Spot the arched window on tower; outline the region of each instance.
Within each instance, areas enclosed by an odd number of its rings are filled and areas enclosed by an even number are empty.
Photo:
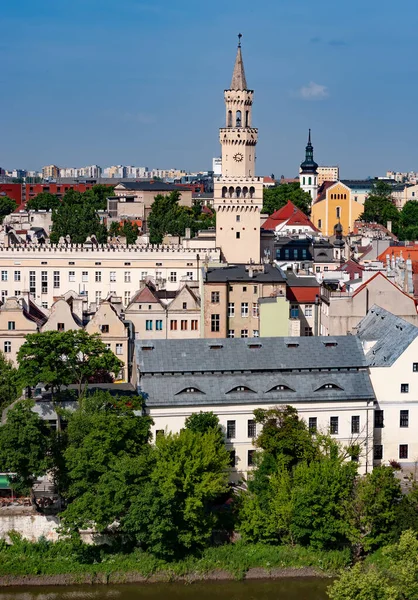
[[[246,187],[243,187],[242,191],[244,199],[246,196],[247,198],[248,192],[248,187],[244,186]]]
[[[252,199],[255,192],[255,188],[252,186],[251,186],[249,191],[250,195],[250,199],[251,197]]]
[[[232,127],[232,112],[230,109],[228,112],[228,120],[227,125],[228,127]]]
[[[227,188],[225,185],[222,189],[222,198],[226,198],[227,194]]]
[[[232,198],[233,198],[234,190],[235,189],[231,186],[229,189],[229,197]]]
[[[242,114],[240,110],[237,110],[236,113],[236,127],[239,128],[241,127],[242,123]]]
[[[303,177],[303,185],[305,185],[305,177]]]
[[[312,183],[312,179],[310,176],[308,179],[308,185],[311,185]]]
[[[245,127],[249,127],[249,112],[247,109],[246,114]]]
[[[237,187],[236,190],[236,197],[239,198],[241,197],[241,187]]]

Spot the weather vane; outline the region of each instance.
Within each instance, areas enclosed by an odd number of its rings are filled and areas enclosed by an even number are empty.
[[[239,47],[241,47],[241,41],[242,35],[243,34],[239,33],[238,36],[239,41],[238,46]]]

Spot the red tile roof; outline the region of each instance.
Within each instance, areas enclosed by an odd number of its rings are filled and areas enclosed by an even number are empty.
[[[276,211],[271,215],[269,217],[262,226],[264,230],[275,230],[278,225],[285,223],[290,226],[306,226],[311,227],[313,231],[319,231],[305,214],[299,209],[289,200],[286,205]]]
[[[402,256],[405,260],[410,257],[412,261],[418,261],[418,245],[413,245],[409,246],[395,246],[389,247],[378,256],[378,260],[379,260],[385,263],[386,261],[386,255],[398,257],[402,254]]]
[[[317,199],[316,197],[315,203],[324,200],[326,197],[326,193],[327,189],[337,183],[336,181],[324,181],[321,185],[318,190]]]
[[[296,286],[294,287],[287,287],[286,292],[286,296],[288,301],[293,302],[304,304],[311,304],[315,303],[316,298],[320,292],[320,288],[318,283],[318,287],[309,286],[309,287]]]

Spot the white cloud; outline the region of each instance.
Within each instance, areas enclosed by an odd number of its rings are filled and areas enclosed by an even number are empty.
[[[299,96],[306,100],[320,100],[325,98],[329,95],[327,87],[316,83],[311,81],[308,85],[301,87],[299,91]]]

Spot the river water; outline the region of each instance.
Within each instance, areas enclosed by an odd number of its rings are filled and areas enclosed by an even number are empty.
[[[0,600],[215,600],[327,600],[326,590],[330,583],[328,579],[294,578],[263,581],[226,582],[211,582],[197,583],[189,585],[176,583],[168,584],[153,584],[109,586],[39,587],[9,588],[0,589]]]

